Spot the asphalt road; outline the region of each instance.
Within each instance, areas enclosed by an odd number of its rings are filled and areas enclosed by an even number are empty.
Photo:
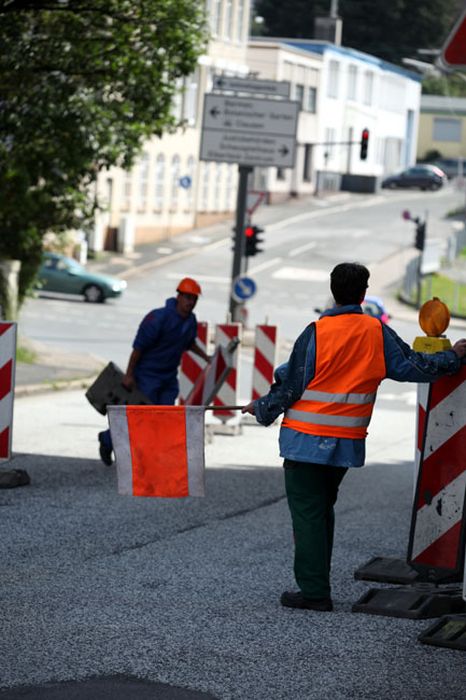
[[[378,402],[368,441],[368,467],[350,472],[343,483],[338,507],[333,576],[334,613],[286,610],[278,605],[281,591],[294,588],[292,569],[293,542],[277,448],[277,427],[245,426],[242,436],[217,436],[206,446],[207,492],[205,499],[136,499],[117,496],[114,469],[104,468],[96,458],[96,433],[101,420],[85,401],[82,392],[61,392],[22,398],[15,405],[14,467],[26,468],[32,479],[30,487],[0,492],[3,537],[0,541],[0,567],[2,624],[0,628],[0,697],[8,699],[161,698],[181,700],[185,698],[343,700],[350,698],[415,700],[427,697],[457,700],[464,698],[466,671],[462,652],[422,646],[416,637],[430,622],[351,613],[351,608],[370,585],[353,580],[353,571],[374,555],[405,557],[407,547],[413,474],[415,387],[405,384],[400,394],[388,383]]]

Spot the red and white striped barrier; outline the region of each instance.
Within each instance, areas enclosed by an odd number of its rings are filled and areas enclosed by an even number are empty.
[[[210,363],[202,370],[195,383],[191,391],[186,398],[185,405],[206,405],[210,404],[231,371],[231,354],[222,346],[218,346],[215,351]]]
[[[278,337],[277,326],[264,324],[256,326],[255,335],[255,343],[251,399],[254,400],[268,393],[270,386],[273,382],[273,374],[277,361]]]
[[[216,395],[213,401],[214,405],[218,406],[235,405],[238,403],[239,370],[239,349],[235,349],[231,359],[232,368],[225,381]],[[237,338],[241,341],[241,334],[242,324],[234,322],[222,324],[216,325],[215,340],[215,344],[227,347],[231,340]],[[215,410],[213,415],[225,422],[236,415],[234,411],[224,410]]]
[[[465,365],[457,374],[441,378],[429,386],[429,392],[421,457],[414,503],[407,562],[415,568],[439,569],[444,572],[461,577],[465,544],[464,510],[466,486],[466,369]]]
[[[0,322],[0,461],[9,460],[11,456],[14,395],[15,377],[16,337],[16,323],[12,322]]]
[[[179,396],[179,403],[182,404],[186,403],[186,399],[191,392],[197,379],[205,368],[206,362],[200,357],[194,353],[190,352],[185,352],[182,357],[179,380],[180,387]],[[209,326],[208,322],[198,322],[197,327],[197,336],[196,343],[208,354]]]

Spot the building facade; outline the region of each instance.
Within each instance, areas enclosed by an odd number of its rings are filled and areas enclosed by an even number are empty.
[[[419,133],[417,149],[417,159],[425,159],[430,153],[437,152],[442,158],[466,158],[466,98],[431,95],[423,95],[421,99]]]

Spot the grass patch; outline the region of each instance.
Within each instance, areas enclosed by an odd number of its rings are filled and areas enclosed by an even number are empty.
[[[446,217],[449,218],[459,218],[464,217],[466,212],[464,204],[463,206],[458,207],[447,212]]]
[[[29,348],[22,346],[18,346],[16,353],[16,361],[28,364],[33,364],[36,360],[37,355],[34,351]]]
[[[435,296],[447,305],[451,312],[458,314],[462,316],[466,316],[466,285],[450,279],[442,275],[434,274],[423,278],[421,286],[421,304]]]

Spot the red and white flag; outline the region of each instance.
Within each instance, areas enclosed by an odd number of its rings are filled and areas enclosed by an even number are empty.
[[[150,406],[108,406],[109,422],[116,460],[118,484],[118,492],[123,495],[158,497],[170,497],[205,496],[204,421],[204,406]]]

